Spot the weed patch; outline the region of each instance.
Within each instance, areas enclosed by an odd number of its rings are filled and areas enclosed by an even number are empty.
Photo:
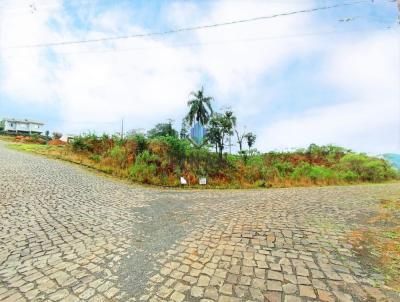
[[[400,213],[400,200],[384,200],[379,206],[379,212],[365,222],[365,227],[351,231],[348,235],[348,240],[352,245],[354,250],[359,257],[360,261],[380,272],[384,275],[386,284],[400,292],[400,221],[399,217]]]

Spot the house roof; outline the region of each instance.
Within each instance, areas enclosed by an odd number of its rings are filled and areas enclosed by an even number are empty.
[[[28,123],[33,124],[44,125],[44,123],[36,121],[25,119],[8,118],[4,118],[3,121],[13,122],[20,123]]]

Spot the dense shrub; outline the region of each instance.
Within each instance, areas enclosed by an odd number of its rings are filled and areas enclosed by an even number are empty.
[[[339,169],[353,172],[361,181],[381,181],[389,179],[396,177],[396,172],[385,160],[367,156],[368,155],[362,154],[358,154],[352,153],[346,155],[342,157],[338,165]]]
[[[135,134],[123,139],[118,136],[103,135],[98,137],[93,134],[87,134],[75,138],[71,144],[73,151],[86,156],[90,160],[100,165],[102,170],[124,171],[135,181],[152,184],[175,185],[179,184],[179,177],[183,176],[192,184],[197,183],[200,177],[208,177],[208,183],[215,186],[254,187],[286,186],[316,184],[336,184],[362,182],[377,182],[397,178],[398,174],[386,161],[363,154],[354,153],[349,150],[332,145],[324,146],[312,145],[306,149],[301,149],[291,152],[270,152],[263,154],[251,153],[245,151],[237,155],[220,154],[210,151],[208,146],[192,146],[188,140],[169,135],[155,136],[149,138],[142,134]]]
[[[301,164],[295,167],[291,175],[291,178],[295,180],[299,180],[303,177],[305,177],[310,174],[311,169],[311,165],[308,163],[301,163]]]
[[[109,155],[115,162],[116,165],[122,168],[125,168],[127,164],[128,155],[126,151],[125,147],[118,144],[117,144],[110,150]]]
[[[154,182],[154,178],[156,177],[157,168],[157,164],[156,164],[159,160],[158,156],[150,154],[148,151],[144,151],[144,152],[137,156],[135,163],[130,169],[130,177],[134,180],[141,182],[150,184]]]
[[[86,141],[86,139],[82,136],[78,136],[74,138],[72,142],[72,147],[74,151],[86,151],[90,150],[90,146],[89,145]]]
[[[359,178],[358,174],[350,170],[346,170],[348,171],[340,171],[339,174],[340,179],[345,180],[343,181],[350,182],[348,183],[354,182],[359,180]]]
[[[167,136],[163,137],[160,137],[159,140],[163,142],[167,145],[167,151],[170,158],[175,161],[181,163],[186,159],[186,150],[190,148],[190,145],[188,141],[180,139],[174,136]]]
[[[128,142],[134,142],[136,145],[135,153],[138,154],[140,154],[146,150],[148,146],[148,142],[146,138],[143,134],[136,134],[129,137],[128,138]]]
[[[321,166],[311,166],[309,173],[309,178],[314,181],[327,181],[332,180],[336,178],[335,172],[332,169]]]

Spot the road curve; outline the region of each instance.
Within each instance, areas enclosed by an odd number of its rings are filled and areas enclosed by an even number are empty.
[[[0,301],[246,301],[282,301],[287,302],[328,301],[400,301],[399,296],[394,292],[377,288],[382,276],[363,266],[354,255],[352,248],[344,239],[348,231],[360,226],[363,217],[368,217],[382,198],[400,198],[400,184],[360,186],[258,190],[224,190],[184,191],[148,188],[130,185],[94,174],[74,165],[8,149],[4,143],[0,144]]]

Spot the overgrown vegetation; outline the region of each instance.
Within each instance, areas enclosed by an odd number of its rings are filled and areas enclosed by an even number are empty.
[[[243,188],[260,187],[274,187],[324,185],[346,184],[368,182],[381,182],[398,178],[398,174],[385,160],[368,156],[361,153],[355,153],[341,147],[312,145],[306,149],[301,149],[291,152],[270,152],[263,154],[258,153],[241,155],[222,154],[211,151],[208,146],[200,147],[193,146],[189,140],[171,136],[148,137],[140,134],[130,135],[123,139],[116,136],[103,135],[99,137],[93,134],[77,136],[72,143],[65,146],[47,149],[47,146],[33,147],[19,147],[44,154],[51,151],[52,155],[89,166],[122,177],[128,177],[134,181],[155,185],[178,186],[180,176],[184,177],[190,185],[196,185],[201,177],[207,177],[208,185],[214,187],[239,187]]]
[[[116,175],[129,178],[134,181],[155,185],[178,186],[180,177],[184,177],[191,186],[198,184],[200,178],[206,177],[209,187],[236,187],[240,188],[261,187],[274,187],[342,184],[368,182],[378,182],[396,179],[400,175],[385,160],[358,153],[336,146],[320,146],[313,144],[306,149],[301,149],[291,152],[272,152],[261,154],[254,148],[257,136],[251,132],[238,130],[237,119],[230,107],[221,112],[215,112],[212,108],[211,102],[213,98],[205,95],[203,88],[191,94],[191,98],[188,102],[188,113],[182,124],[182,129],[179,133],[174,129],[172,120],[158,124],[146,133],[132,131],[125,135],[111,135],[104,134],[100,136],[90,133],[75,137],[72,142],[61,148],[51,150],[55,156],[92,167]],[[232,146],[232,138],[237,140],[238,146],[237,154],[226,153]],[[62,133],[54,132],[52,142],[56,144]],[[197,132],[197,136],[189,135],[191,125]]]

